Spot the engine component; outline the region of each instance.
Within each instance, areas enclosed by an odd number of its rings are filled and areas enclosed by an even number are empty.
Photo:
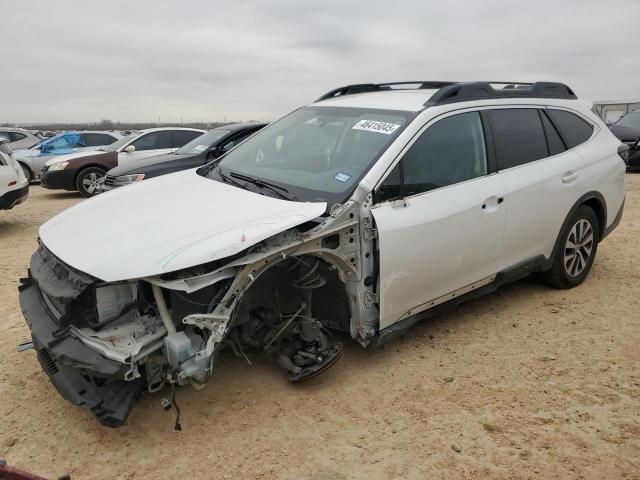
[[[169,364],[177,373],[176,377],[179,384],[183,384],[187,383],[191,380],[195,380],[196,384],[192,382],[197,389],[206,379],[207,375],[207,368],[209,361],[208,357],[202,355],[198,356],[197,354],[202,348],[203,340],[192,328],[188,328],[182,331],[165,336],[165,347],[166,357]]]

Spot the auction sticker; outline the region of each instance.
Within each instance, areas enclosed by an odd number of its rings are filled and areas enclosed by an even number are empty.
[[[199,145],[195,147],[194,150],[201,151],[202,151],[206,150],[207,146],[208,145]]]
[[[400,127],[400,125],[378,121],[370,120],[361,120],[351,128],[357,130],[361,130],[373,132],[386,134],[390,135],[391,134]]]
[[[351,177],[351,176],[345,173],[339,172],[333,178],[341,182],[345,182],[349,180]]]

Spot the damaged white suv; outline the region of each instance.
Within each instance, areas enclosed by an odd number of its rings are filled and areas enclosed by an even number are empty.
[[[331,331],[345,332],[363,346],[379,346],[420,319],[536,271],[551,284],[564,289],[580,284],[589,272],[599,242],[619,223],[623,210],[625,165],[618,153],[620,142],[566,85],[554,83],[510,84],[427,82],[365,85],[342,87],[271,124],[216,161],[198,169],[168,175],[109,192],[68,209],[40,227],[40,245],[20,286],[20,302],[39,360],[61,395],[77,405],[87,405],[103,425],[121,426],[142,389],[153,393],[168,385],[186,385],[203,388],[216,365],[219,351],[227,347],[242,358],[264,351],[286,370],[291,381],[305,380],[325,370],[339,358],[342,347]]]

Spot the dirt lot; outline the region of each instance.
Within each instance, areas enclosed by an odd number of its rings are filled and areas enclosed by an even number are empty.
[[[12,464],[53,477],[69,471],[73,478],[244,478],[277,479],[496,478],[640,478],[640,175],[628,175],[627,210],[620,226],[601,246],[591,275],[582,287],[569,291],[551,290],[529,278],[441,317],[415,326],[404,338],[378,351],[366,351],[350,343],[342,360],[326,374],[304,385],[290,385],[278,367],[259,361],[250,366],[233,357],[224,357],[206,390],[180,389],[183,432],[173,432],[173,413],[162,410],[159,395],[141,397],[124,428],[113,430],[101,427],[87,412],[64,401],[54,390],[32,352],[16,353],[16,344],[28,339],[28,331],[20,312],[17,297],[18,278],[25,274],[40,223],[81,200],[76,194],[50,193],[33,186],[28,202],[0,216],[0,455]]]

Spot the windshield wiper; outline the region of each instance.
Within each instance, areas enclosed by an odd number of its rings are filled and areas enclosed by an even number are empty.
[[[220,167],[217,163],[213,163],[211,167],[208,170],[206,174],[210,173],[211,170],[215,169],[216,173],[222,178],[223,182],[227,182],[235,185],[241,188],[246,190],[247,189],[245,185],[241,183],[227,175],[223,173]]]
[[[261,179],[242,174],[231,172],[230,175],[236,178],[253,184],[260,188],[267,189],[279,195],[283,199],[292,201],[297,199],[294,196],[290,195],[288,190],[286,188]]]

